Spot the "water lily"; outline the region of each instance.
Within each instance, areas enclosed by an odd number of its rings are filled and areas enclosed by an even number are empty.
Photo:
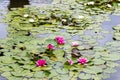
[[[96,3],[93,1],[89,2],[86,4],[90,5],[94,5]]]
[[[81,56],[78,60],[79,63],[83,65],[87,63],[88,62],[87,58],[82,57]]]
[[[107,7],[111,8],[112,6],[113,5],[107,4]]]
[[[66,19],[62,19],[63,23],[64,22],[68,21]]]
[[[62,45],[65,44],[64,38],[62,36],[58,36],[54,38],[56,39],[54,40],[56,40],[58,44]]]
[[[36,62],[36,66],[42,67],[46,65],[46,60],[42,59],[41,59]]]
[[[78,16],[79,19],[83,19],[85,17],[81,15]]]
[[[79,43],[75,41],[74,43],[73,41],[71,45],[74,47],[80,46],[79,45]]]
[[[47,48],[50,50],[54,50],[55,48],[53,44],[48,44]]]
[[[28,14],[24,14],[24,17],[28,17],[29,15]]]
[[[73,61],[72,60],[68,60],[68,63],[71,65],[73,65]]]
[[[120,6],[120,3],[118,3],[118,6]]]
[[[62,23],[63,25],[67,25],[68,23],[69,22],[65,19],[62,19]]]
[[[29,19],[29,22],[34,22],[34,19]]]

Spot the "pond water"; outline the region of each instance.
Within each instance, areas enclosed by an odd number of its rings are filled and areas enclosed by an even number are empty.
[[[23,4],[27,4],[27,5],[29,4],[34,5],[38,4],[42,3],[44,4],[48,4],[52,2],[52,0],[33,0],[35,1],[31,0],[28,0],[30,1],[26,0],[26,2],[25,2],[21,4],[17,5],[17,3],[11,4],[13,3],[9,4],[9,0],[0,0],[0,12],[1,10],[0,15],[0,39],[6,38],[8,33],[7,32],[7,28],[8,26],[4,23],[1,21],[4,19],[4,15],[8,12],[8,4],[10,9],[11,6],[11,8],[16,7],[23,7]],[[106,33],[102,34],[104,33],[100,34],[105,37],[103,39],[99,39],[96,41],[98,41],[100,46],[104,46],[107,42],[112,41],[113,41],[113,35],[114,29],[113,31],[112,27],[118,25],[116,24],[120,24],[120,16],[110,15],[111,21],[107,21],[102,23],[102,26],[101,26],[103,30],[106,30],[112,32],[110,33]],[[117,70],[117,72],[113,74],[112,73],[109,79],[104,79],[107,80],[111,80],[115,79],[116,80],[120,80],[120,75],[119,77],[120,72],[120,68],[116,68]],[[89,30],[84,33],[87,35],[96,35],[96,33],[95,33],[90,30]],[[77,35],[72,37],[76,40],[80,39],[77,37],[80,35]],[[6,80],[6,79],[0,76],[0,80]],[[41,38],[41,36],[44,37],[45,35],[40,35]],[[119,62],[120,64],[120,61],[118,61]],[[16,0],[14,0],[12,0],[14,1]],[[23,2],[22,0],[21,2]],[[39,3],[37,2],[39,1]],[[18,1],[20,0],[17,0]],[[47,36],[47,33],[46,35]]]
[[[7,0],[0,0],[0,38],[5,38],[7,35],[7,29],[6,31],[7,26],[4,22],[3,24],[2,21],[4,17],[3,17],[7,12],[8,11],[7,6],[9,3],[9,1]]]
[[[113,31],[112,27],[114,26],[118,26],[116,25],[120,24],[120,16],[110,15],[111,21],[107,21],[103,22],[101,28],[102,26],[103,31],[104,30],[110,31],[110,33],[105,34],[101,34],[105,37],[103,39],[99,40],[98,41],[101,46],[103,46],[106,42],[113,41]]]
[[[110,15],[111,21],[105,22],[103,22],[102,28],[108,30],[109,31],[113,31],[112,27],[117,25],[120,24],[120,16],[118,16]],[[116,68],[117,72],[113,74],[110,75],[110,78],[104,80],[111,80],[115,79],[116,80],[120,80],[120,75],[119,77],[120,72],[120,68]],[[112,33],[110,34],[105,34],[105,38],[102,40],[100,40],[100,42],[102,45],[109,41],[110,41],[114,40],[112,39],[113,35]],[[117,62],[120,63],[120,61]]]

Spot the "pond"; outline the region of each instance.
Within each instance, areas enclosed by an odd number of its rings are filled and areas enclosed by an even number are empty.
[[[97,31],[95,32],[91,30],[89,30],[89,29],[84,32],[84,35],[97,36],[95,37],[100,36],[104,36],[104,38],[98,38],[97,40],[98,44],[96,45],[102,46],[106,46],[107,43],[110,42],[114,41],[113,36],[114,31],[112,27],[117,26],[119,23],[120,25],[120,16],[113,15],[109,15],[109,16],[111,20],[109,21],[102,22],[101,28],[103,31],[107,31],[105,32],[97,32]],[[9,0],[5,0],[5,1],[0,0],[0,10],[3,12],[0,12],[0,20],[3,20],[4,19],[4,15],[7,14],[8,10],[8,9],[17,7],[23,7],[23,4],[32,5],[40,5],[41,3],[44,4],[48,4],[52,2],[52,0],[38,0],[39,2],[39,3],[36,1],[29,0],[29,1],[27,0],[21,4],[17,5],[17,3],[11,4],[9,4]],[[6,35],[9,35],[7,31],[7,28],[9,26],[1,21],[0,22],[0,39],[4,39],[8,36]],[[119,73],[120,75],[120,68],[116,68],[117,70],[117,72],[113,74],[110,75],[110,78],[104,80],[114,80],[112,79],[120,80]],[[79,35],[75,35],[71,38],[73,38],[73,40],[81,40],[80,36]],[[39,35],[40,38],[41,36],[41,38],[46,36],[50,36],[47,34],[42,34],[44,35]],[[0,80],[6,80],[6,79],[0,76]],[[61,30],[61,32],[67,31],[65,30]],[[10,0],[15,2],[17,0]],[[118,62],[119,64],[119,61]]]

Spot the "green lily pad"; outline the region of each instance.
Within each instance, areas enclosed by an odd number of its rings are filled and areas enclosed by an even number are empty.
[[[56,57],[58,61],[65,61],[64,54],[66,53],[62,50],[56,50],[54,51],[53,52],[53,53]]]
[[[86,80],[91,78],[91,75],[82,73],[80,73],[78,77],[81,79],[86,79]]]

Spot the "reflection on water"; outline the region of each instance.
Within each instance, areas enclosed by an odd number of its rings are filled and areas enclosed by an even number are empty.
[[[6,38],[7,34],[7,29],[6,31],[7,25],[3,23],[0,23],[0,38]]]
[[[105,45],[106,42],[113,41],[113,31],[112,27],[114,26],[118,26],[116,25],[120,24],[120,16],[110,15],[111,21],[107,21],[102,23],[102,26],[101,26],[103,30],[106,30],[111,32],[112,33],[102,34],[104,37],[105,38],[97,41],[99,42],[101,46]]]
[[[0,80],[6,80],[6,79],[0,76]]]
[[[119,77],[120,73],[120,67],[118,67],[116,68],[117,72],[110,75],[110,78],[104,80],[120,80],[120,75]],[[120,64],[120,61],[117,62]]]
[[[103,34],[104,38],[102,39],[96,40],[99,42],[99,46],[103,46],[108,42],[113,41],[113,34],[107,33],[109,34]]]
[[[48,33],[44,34],[41,34],[37,35],[37,37],[42,38],[44,38],[50,36],[50,34],[46,34]]]
[[[11,7],[12,8],[24,7],[24,5],[29,5],[29,1],[27,0],[10,0],[10,2],[8,6],[9,11]]]
[[[9,0],[0,0],[0,39],[3,38],[7,37],[7,28],[6,30],[7,26],[5,23],[2,23],[4,16],[7,12],[8,11],[7,6],[9,4]]]
[[[83,39],[79,37],[81,36],[79,35],[75,35],[71,38],[73,38],[73,40],[79,41]]]
[[[54,1],[52,0],[29,0],[31,5],[38,6],[40,6],[40,4],[50,4]]]
[[[115,25],[120,24],[120,16],[118,16],[110,15],[111,19],[111,21],[109,22],[104,22],[102,28],[105,29],[109,30],[110,32],[112,30],[112,26],[117,26]],[[120,68],[118,68],[120,67],[116,68],[117,72],[110,75],[110,78],[104,80],[120,80],[120,75],[119,77],[120,73]],[[106,37],[108,37],[107,39],[104,40],[109,40],[109,38],[107,35]],[[112,37],[112,34],[109,34],[109,36],[111,35]],[[120,63],[120,61],[117,62]],[[104,25],[105,25],[105,26],[104,27]],[[106,28],[106,26],[107,26],[107,27]],[[111,38],[110,37],[110,39],[111,39]]]
[[[99,39],[97,40],[99,44],[99,46],[103,46],[108,42],[113,41],[113,34],[114,30],[111,28],[114,26],[118,26],[116,25],[120,24],[120,16],[110,15],[111,21],[107,21],[103,22],[101,27],[103,31],[105,30],[110,32],[108,33],[101,33],[103,32],[95,33],[95,32],[91,30],[87,30],[85,31],[85,35],[89,35],[94,36],[99,35],[97,36],[101,35],[105,37],[101,39]]]
[[[87,35],[89,35],[94,36],[98,34],[99,35],[100,34],[104,36],[104,37],[105,38],[96,40],[99,42],[99,46],[104,46],[107,42],[112,41],[113,41],[113,34],[114,30],[111,28],[114,26],[118,26],[116,25],[120,24],[120,16],[110,15],[111,21],[107,21],[103,22],[101,28],[103,29],[101,30],[106,30],[112,32],[110,33],[96,33],[91,30],[88,30],[84,33]],[[116,68],[117,72],[110,75],[110,78],[104,80],[120,80],[120,75],[119,77],[120,73],[120,68],[118,67]],[[120,61],[117,62],[120,63]]]
[[[112,27],[118,25],[116,24],[120,24],[120,16],[110,15],[111,21],[109,21],[103,22],[102,28],[106,30],[112,31],[113,30]]]

